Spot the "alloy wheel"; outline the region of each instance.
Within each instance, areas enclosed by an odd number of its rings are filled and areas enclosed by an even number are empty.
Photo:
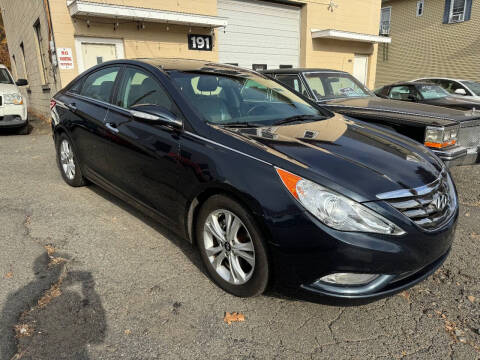
[[[203,232],[203,240],[207,257],[217,274],[230,284],[239,285],[243,284],[249,281],[253,274],[255,267],[255,251],[252,239],[246,227],[239,217],[230,211],[222,209],[218,209],[211,213],[206,219]]]
[[[71,146],[68,140],[63,139],[60,145],[60,160],[64,174],[69,180],[73,180],[75,177],[75,165],[73,157],[73,151]]]

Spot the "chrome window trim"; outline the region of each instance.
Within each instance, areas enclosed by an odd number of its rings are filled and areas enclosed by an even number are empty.
[[[202,140],[209,143],[220,147],[234,152],[239,154],[245,156],[263,163],[267,165],[273,166],[272,164],[268,162],[253,156],[240,151],[227,146],[209,139],[204,137],[188,131],[184,131],[184,133],[193,137],[197,139]]]

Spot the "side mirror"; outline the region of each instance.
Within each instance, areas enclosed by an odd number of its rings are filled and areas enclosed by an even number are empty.
[[[465,90],[466,89],[460,88],[457,89],[453,92],[457,95],[466,96],[467,94]]]
[[[175,114],[165,108],[161,106],[155,105],[140,105],[132,107],[129,111],[131,115],[137,120],[152,124],[162,124],[169,125],[176,128],[182,128],[183,123]]]
[[[28,85],[28,81],[25,79],[19,79],[16,81],[16,85],[19,86],[24,86]]]

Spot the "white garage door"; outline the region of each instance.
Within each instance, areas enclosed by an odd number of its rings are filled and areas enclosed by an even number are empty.
[[[219,53],[219,59],[221,63],[230,63],[249,68],[255,67],[260,68],[264,66],[270,69],[277,68],[281,65],[299,67],[300,45],[300,8],[287,5],[270,3],[265,1],[247,0],[218,0],[218,15],[229,19],[225,34],[221,28],[218,32],[217,44]]]

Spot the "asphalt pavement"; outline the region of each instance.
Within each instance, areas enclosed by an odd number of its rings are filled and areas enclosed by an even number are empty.
[[[126,204],[94,185],[74,189],[64,183],[56,166],[52,139],[47,130],[37,129],[28,136],[0,135],[0,359],[339,359],[480,359],[480,166],[454,168],[453,175],[460,195],[461,213],[453,248],[444,265],[432,277],[403,293],[365,305],[347,307],[327,305],[288,297],[272,292],[256,298],[240,299],[227,294],[215,286],[206,276],[195,248]],[[245,318],[243,322],[224,323],[225,312],[240,312]]]

